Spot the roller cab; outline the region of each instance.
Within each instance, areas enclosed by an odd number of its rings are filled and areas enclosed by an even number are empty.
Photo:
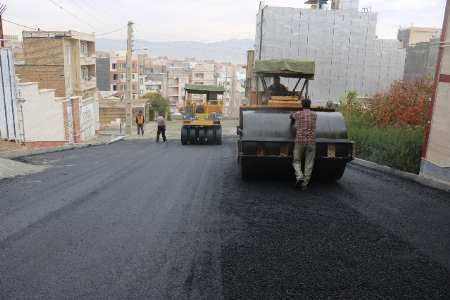
[[[295,125],[290,118],[291,114],[302,109],[301,100],[308,97],[309,81],[314,79],[315,62],[310,62],[287,60],[271,60],[269,61],[257,61],[255,65],[255,74],[257,82],[257,90],[251,95],[250,104],[240,106],[240,122],[237,128],[238,140],[238,161],[240,165],[242,178],[246,178],[261,172],[271,172],[279,169],[286,174],[293,174],[292,161],[295,135],[296,131]],[[346,126],[342,114],[329,107],[312,107],[311,109],[317,112],[316,137],[316,159],[313,173],[313,177],[329,180],[339,180],[344,173],[346,164],[354,158],[354,143],[348,139]],[[282,89],[275,89],[268,86],[267,81],[277,76],[288,79],[293,89],[286,91]],[[280,91],[284,95],[274,95],[273,90]]]
[[[222,87],[206,85],[193,85],[187,84],[185,88],[186,94],[183,105],[180,109],[183,114],[183,125],[181,131],[181,143],[184,145],[202,144],[217,145],[222,143],[222,131],[221,122],[223,118],[223,98],[224,88]]]

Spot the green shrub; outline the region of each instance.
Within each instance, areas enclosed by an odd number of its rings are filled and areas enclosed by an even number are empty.
[[[366,104],[357,97],[356,93],[349,92],[341,101],[340,109],[346,120],[349,138],[355,142],[356,152],[357,157],[405,171],[410,172],[418,173],[420,169],[421,154],[424,137],[424,127],[419,125],[402,127],[390,125],[391,126],[381,126],[374,120],[371,107]]]
[[[347,123],[349,138],[355,142],[356,152],[357,157],[402,170],[410,172],[418,173],[420,168],[421,154],[422,146],[424,138],[424,127],[417,127],[413,129],[406,129],[390,127],[381,128],[375,126],[371,126],[370,122],[365,117],[358,115],[353,115],[347,118]]]

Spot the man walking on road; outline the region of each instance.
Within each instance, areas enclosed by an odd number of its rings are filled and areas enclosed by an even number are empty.
[[[165,142],[167,141],[165,133],[166,131],[166,123],[164,118],[161,113],[157,118],[157,135],[156,142],[159,143],[160,134],[162,134],[163,140]]]
[[[310,181],[314,165],[316,150],[316,126],[317,114],[310,110],[311,102],[309,99],[304,99],[302,102],[303,109],[291,115],[291,119],[295,121],[296,132],[295,143],[293,154],[293,167],[295,171],[296,179],[296,186],[305,191]],[[304,174],[302,171],[302,160],[305,160],[304,169]]]
[[[138,136],[141,135],[143,136],[144,134],[144,130],[145,118],[142,112],[143,111],[139,111],[139,112],[136,117],[137,132]]]

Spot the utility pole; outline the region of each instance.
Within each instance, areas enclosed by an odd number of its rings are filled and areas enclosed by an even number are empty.
[[[4,40],[3,27],[3,23],[2,16],[6,9],[6,5],[2,4],[0,4],[0,48],[3,48],[4,46]]]
[[[131,81],[132,73],[132,59],[133,37],[133,23],[129,20],[128,25],[127,42],[126,65],[126,91],[125,95],[126,103],[126,134],[131,136],[132,126],[132,85]]]

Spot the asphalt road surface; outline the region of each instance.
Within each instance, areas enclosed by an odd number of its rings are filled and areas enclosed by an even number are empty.
[[[110,145],[29,157],[26,162],[50,166],[42,173],[0,181],[0,299],[312,299],[334,298],[351,299],[450,299],[450,195],[352,165],[338,184],[314,183],[307,192],[296,191],[289,180],[271,178],[242,182],[236,162],[235,143],[231,138],[221,146],[181,146],[177,140],[163,145],[143,140],[125,141]]]

